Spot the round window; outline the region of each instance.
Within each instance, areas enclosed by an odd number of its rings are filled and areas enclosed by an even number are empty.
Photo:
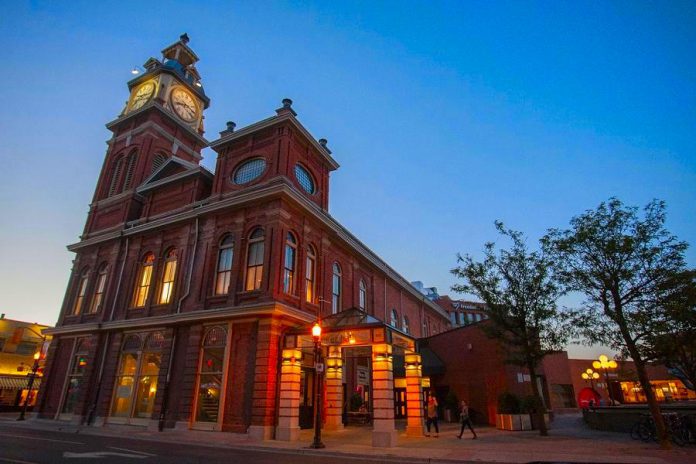
[[[251,160],[250,160],[243,163],[237,168],[233,176],[233,182],[240,185],[248,183],[258,178],[264,171],[266,167],[266,161],[262,158],[256,158]]]
[[[298,164],[295,167],[295,174],[296,178],[300,185],[307,193],[312,194],[315,192],[314,182],[311,176],[307,170]]]

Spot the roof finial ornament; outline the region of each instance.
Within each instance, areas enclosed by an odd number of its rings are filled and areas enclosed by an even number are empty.
[[[188,33],[183,33],[180,37],[180,41],[185,44],[187,44],[189,41],[190,40],[188,35],[186,34]]]
[[[323,138],[322,138],[318,140],[319,144],[323,147],[326,148],[327,143],[328,143],[327,139]]]
[[[283,108],[285,108],[290,109],[293,103],[293,101],[292,100],[288,98],[284,98],[282,101]]]
[[[227,129],[229,132],[233,132],[236,126],[236,123],[232,121],[227,121],[226,125]]]
[[[297,113],[293,110],[292,106],[293,102],[290,98],[284,98],[282,101],[282,107],[276,110],[276,113],[279,115],[290,112],[293,116],[297,116]]]

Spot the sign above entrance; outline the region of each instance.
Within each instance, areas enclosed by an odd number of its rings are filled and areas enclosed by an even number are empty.
[[[326,333],[322,335],[322,344],[328,345],[351,346],[367,345],[372,342],[370,329],[359,329],[355,330],[350,330]]]

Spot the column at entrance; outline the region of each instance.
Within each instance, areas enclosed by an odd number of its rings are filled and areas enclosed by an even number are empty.
[[[275,436],[277,440],[290,441],[298,440],[300,431],[299,422],[300,389],[301,373],[301,351],[297,349],[283,349],[282,354],[279,400],[279,404],[278,423]]]
[[[423,410],[421,381],[422,377],[421,362],[421,356],[418,354],[406,354],[404,359],[405,363],[405,370],[407,389],[406,387],[407,410],[407,427],[406,432],[407,436],[418,437],[423,436]]]
[[[343,405],[342,371],[343,363],[341,355],[341,348],[338,346],[328,346],[328,355],[326,361],[326,370],[325,385],[327,410],[325,428],[329,430],[343,429],[342,413]]]
[[[394,413],[394,402],[393,391],[394,387],[393,376],[392,346],[387,344],[376,344],[372,346],[372,371],[373,393],[373,421],[372,444],[375,447],[394,447],[397,443],[397,433],[395,428]]]

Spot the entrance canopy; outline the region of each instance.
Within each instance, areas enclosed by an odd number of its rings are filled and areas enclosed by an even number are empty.
[[[378,344],[386,344],[392,346],[395,354],[416,353],[415,339],[399,330],[386,324],[378,319],[357,308],[350,308],[322,319],[318,321],[322,329],[321,344],[325,346],[339,346],[343,347],[362,346],[368,346]],[[311,334],[312,324],[290,330],[287,334],[285,340],[285,348],[299,348],[312,346],[313,342]]]

